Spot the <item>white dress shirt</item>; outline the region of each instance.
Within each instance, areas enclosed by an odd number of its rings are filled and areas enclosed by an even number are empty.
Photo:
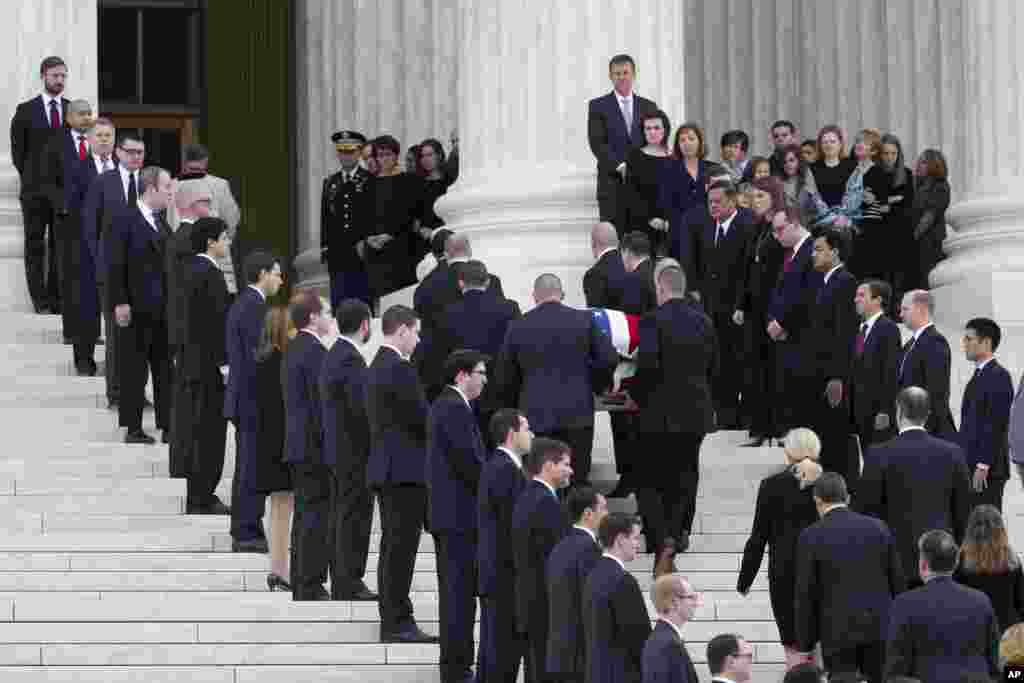
[[[258,287],[252,284],[249,284],[248,287],[249,287],[257,292],[260,296],[263,301],[266,301],[266,296],[264,292]]]
[[[472,413],[472,408],[470,403],[468,399],[461,389],[455,385],[447,385],[456,391],[463,400],[467,407]]]
[[[56,109],[58,117],[61,127],[64,123],[64,117],[63,104],[60,96],[53,96],[46,92],[43,92],[42,95],[45,115],[48,123],[50,121],[51,111],[51,102],[56,101],[57,104]]]
[[[554,488],[547,482],[540,477],[534,477],[534,481],[537,481],[543,484],[551,493],[551,494],[557,498],[557,494]]]
[[[874,325],[881,316],[883,311],[879,311],[861,324],[868,326],[864,330],[864,335],[865,343]]]
[[[586,527],[580,525],[574,524],[573,528],[581,530],[585,532],[593,539],[595,543],[598,543],[595,533],[590,529]]]
[[[408,361],[408,358],[396,347],[390,344],[382,343],[379,348],[386,348],[390,349],[396,353],[401,359]]]
[[[101,174],[114,168],[114,163],[112,157],[108,157],[105,162],[99,155],[92,153],[91,155],[98,174]]]
[[[137,202],[137,205],[143,216],[147,222],[153,229],[155,231],[159,233],[159,228],[156,222],[155,212],[145,203],[140,198]]]
[[[843,266],[841,264],[834,267],[825,274],[824,279],[823,285],[827,285],[828,281],[835,272]]]
[[[503,446],[498,446],[498,449],[506,454],[521,471],[523,466],[520,457],[512,451],[508,449]]]
[[[602,556],[604,557],[612,559],[617,562],[624,571],[626,569],[623,561],[619,558],[605,551]]]

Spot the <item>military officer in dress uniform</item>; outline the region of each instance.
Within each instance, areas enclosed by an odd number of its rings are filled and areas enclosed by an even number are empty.
[[[342,299],[351,298],[362,300],[372,307],[367,275],[362,257],[368,219],[372,220],[372,202],[370,198],[372,175],[359,165],[362,150],[367,141],[365,136],[355,131],[343,130],[332,135],[341,169],[324,180],[322,194],[321,227],[321,262],[328,264],[332,311]]]

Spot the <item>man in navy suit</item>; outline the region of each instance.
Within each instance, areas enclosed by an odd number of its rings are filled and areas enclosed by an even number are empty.
[[[640,231],[633,231],[623,236],[620,248],[625,274],[622,291],[621,310],[629,314],[642,316],[657,307],[657,301],[653,276],[654,264],[651,253],[651,245],[649,237]]]
[[[573,472],[569,446],[561,441],[539,437],[534,439],[524,464],[528,475],[532,478],[518,498],[513,511],[511,540],[515,577],[515,608],[516,628],[522,639],[527,641],[524,680],[528,683],[540,683],[548,680],[546,669],[549,626],[549,599],[546,580],[547,561],[552,551],[567,531],[566,519],[556,491],[568,485]]]
[[[666,574],[656,580],[651,589],[651,598],[658,616],[657,622],[643,649],[641,665],[643,683],[698,683],[698,675],[685,645],[682,630],[686,623],[692,619],[698,607],[702,606],[702,596],[694,590],[687,580],[676,574]]]
[[[754,647],[741,636],[736,634],[720,634],[711,639],[708,643],[706,653],[709,670],[712,676],[712,681],[717,683],[721,682],[744,683],[751,679],[751,666]]]
[[[319,389],[319,378],[327,351],[323,339],[330,331],[332,322],[319,296],[310,289],[294,295],[289,305],[290,318],[298,333],[289,344],[284,358],[285,440],[284,462],[290,466],[295,499],[291,539],[294,560],[291,572],[293,599],[297,601],[330,599],[322,584],[329,562],[328,535],[332,473],[330,468],[336,464],[336,453],[323,449],[323,407]]]
[[[603,551],[585,582],[582,597],[584,634],[586,642],[586,674],[584,679],[589,683],[638,683],[641,679],[641,663],[644,646],[651,632],[650,619],[637,579],[625,569],[625,563],[633,561],[639,551],[641,524],[638,518],[625,513],[610,513],[600,524],[598,535]]]
[[[229,310],[226,326],[226,344],[229,369],[225,393],[224,416],[235,425],[236,441],[236,460],[232,489],[231,521],[232,551],[237,552],[267,552],[268,546],[261,524],[265,506],[265,496],[257,492],[254,485],[258,458],[258,411],[255,352],[259,344],[267,308],[266,297],[276,295],[282,283],[281,263],[272,255],[263,251],[255,251],[247,256],[243,268],[247,285],[239,294]]]
[[[457,350],[444,363],[445,388],[431,407],[428,420],[428,438],[426,476],[429,495],[429,518],[431,531],[435,541],[436,567],[439,591],[440,637],[440,675],[443,683],[459,683],[471,679],[474,649],[473,628],[476,618],[477,494],[482,466],[486,459],[486,453],[471,402],[479,397],[486,382],[486,356],[474,350]]]
[[[54,251],[53,220],[54,207],[44,189],[44,151],[51,137],[60,135],[64,127],[69,101],[62,97],[67,76],[67,68],[61,57],[51,56],[42,60],[40,74],[44,89],[42,94],[18,105],[11,122],[10,137],[11,158],[21,178],[20,197],[24,219],[25,251],[24,256],[29,293],[37,313],[43,313],[60,306],[56,267],[57,255]],[[50,226],[50,263],[49,274],[44,271],[47,249],[47,230]]]
[[[339,337],[325,358],[319,380],[323,408],[325,452],[334,453],[333,481],[330,537],[333,547],[331,564],[331,597],[335,600],[373,600],[378,597],[364,583],[373,517],[373,496],[367,484],[366,473],[370,449],[369,424],[366,409],[367,365],[359,348],[370,339],[371,310],[366,303],[358,299],[351,298],[339,301],[335,308]]]
[[[880,280],[869,280],[858,285],[855,296],[855,306],[861,321],[853,343],[853,353],[846,390],[849,396],[851,423],[859,436],[861,449],[866,451],[869,446],[889,439],[895,433],[895,398],[898,391],[898,369],[901,356],[901,335],[898,325],[884,314],[893,293],[890,284]]]
[[[968,467],[972,476],[973,499],[970,507],[985,504],[993,505],[1001,511],[1004,487],[1009,477],[1009,443],[1008,438],[1010,411],[1014,396],[1011,376],[993,355],[1001,340],[1001,330],[997,323],[987,318],[973,318],[966,323],[963,344],[966,358],[975,364],[975,372],[965,388],[961,409],[961,422],[958,441],[965,451]]]
[[[883,519],[893,532],[902,557],[904,574],[908,584],[917,583],[917,543],[922,533],[934,529],[945,529],[957,539],[963,538],[971,503],[970,480],[963,450],[956,444],[931,436],[923,428],[930,411],[930,402],[926,391],[918,387],[907,387],[898,394],[896,405],[896,419],[900,432],[896,438],[871,448],[866,453],[862,485],[855,498],[856,511]]]
[[[912,332],[912,337],[903,347],[897,375],[899,388],[910,386],[919,386],[927,391],[932,401],[931,413],[926,429],[933,435],[949,440],[956,440],[956,430],[949,405],[950,393],[951,353],[947,340],[935,327],[931,320],[934,310],[934,299],[927,290],[913,290],[904,295],[901,305],[901,318]]]
[[[590,487],[576,487],[569,495],[566,502],[567,513],[574,525],[552,551],[547,564],[547,589],[549,597],[549,629],[546,671],[551,680],[582,683],[586,675],[585,662],[585,639],[582,619],[584,586],[587,578],[602,553],[596,534],[608,512],[606,498]]]
[[[515,580],[512,538],[512,520],[515,504],[527,483],[522,461],[531,448],[533,436],[526,416],[516,409],[502,408],[492,416],[490,424],[491,439],[498,445],[481,470],[477,499],[479,532],[477,551],[478,575],[478,591],[481,601],[480,634],[477,667],[477,680],[514,683],[518,676],[520,663],[525,651],[525,641],[516,627],[515,610]]]
[[[588,481],[593,443],[594,417],[594,394],[609,384],[619,357],[610,339],[598,329],[589,312],[570,308],[561,303],[564,294],[561,282],[555,274],[543,274],[536,279],[532,296],[538,306],[510,325],[504,343],[497,375],[500,395],[505,405],[516,406],[526,413],[535,432],[568,442],[571,449],[576,475],[574,483],[582,485]]]
[[[411,308],[394,304],[382,316],[383,341],[370,365],[367,381],[367,415],[370,426],[370,456],[367,468],[367,482],[378,498],[381,529],[378,568],[379,609],[381,621],[381,642],[437,642],[437,638],[427,635],[416,624],[409,596],[420,539],[427,517],[427,492],[425,475],[428,405],[421,382],[409,359],[419,342],[419,318]]]
[[[857,325],[857,315],[854,301],[857,284],[855,278],[845,267],[846,243],[844,236],[836,229],[828,228],[814,240],[812,257],[814,270],[823,275],[824,283],[817,293],[810,310],[810,347],[814,353],[813,380],[807,385],[810,392],[804,399],[817,410],[809,417],[822,443],[821,464],[824,469],[839,472],[851,488],[855,488],[860,472],[860,464],[856,450],[849,448],[850,423],[845,383],[850,372]]]
[[[922,535],[918,544],[920,555],[918,567],[924,586],[898,596],[892,605],[887,633],[886,676],[890,681],[899,676],[907,676],[931,683],[956,683],[965,679],[963,674],[970,673],[992,680],[998,680],[1000,675],[998,652],[1000,634],[996,615],[986,593],[957,583],[952,576],[959,560],[959,549],[952,536],[944,530],[932,530]]]
[[[795,608],[798,648],[809,655],[817,643],[821,643],[825,667],[832,673],[860,671],[870,683],[881,683],[885,632],[891,600],[905,588],[900,556],[892,533],[882,521],[848,510],[846,485],[841,475],[827,471],[814,483],[814,498],[821,520],[802,531],[798,540]]]
[[[157,167],[148,167],[139,172],[139,200],[114,217],[109,238],[104,241],[109,299],[117,325],[121,350],[123,390],[119,407],[119,424],[127,428],[126,443],[154,444],[154,439],[141,429],[147,375],[152,372],[157,429],[163,429],[165,443],[169,436],[169,365],[166,310],[167,300],[164,252],[170,229],[158,212],[164,211],[173,199],[172,182],[169,172]]]
[[[621,54],[612,57],[609,63],[609,78],[613,86],[613,92],[588,102],[588,117],[587,126],[589,146],[597,162],[597,198],[600,210],[600,220],[611,222],[622,235],[625,231],[627,202],[623,185],[623,179],[626,172],[625,161],[631,149],[644,143],[640,120],[644,114],[657,112],[659,108],[655,102],[636,95],[633,90],[636,73],[636,64],[630,55]]]

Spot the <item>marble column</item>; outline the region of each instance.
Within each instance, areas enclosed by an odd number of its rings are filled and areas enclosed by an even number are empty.
[[[68,65],[68,75],[65,97],[88,99],[97,109],[97,26],[98,12],[96,0],[9,0],[0,4],[0,62],[6,65],[6,78],[0,105],[4,122],[10,122],[17,104],[41,93],[40,62],[49,55],[60,55]],[[10,137],[0,134],[0,310],[32,311],[24,270],[24,242],[21,211],[18,199],[19,178],[10,158]]]
[[[458,95],[463,170],[458,183],[435,207],[452,229],[470,234],[474,255],[501,276],[507,297],[515,298],[525,310],[534,306],[530,295],[534,278],[545,271],[561,276],[570,305],[582,306],[582,274],[592,261],[588,231],[597,219],[595,162],[586,138],[587,100],[610,91],[607,62],[612,55],[625,52],[634,56],[639,70],[636,91],[673,112],[683,108],[683,6],[672,0],[634,0],[628,3],[600,0],[583,3],[551,3],[540,0],[506,0],[490,4],[460,0],[459,74]]]

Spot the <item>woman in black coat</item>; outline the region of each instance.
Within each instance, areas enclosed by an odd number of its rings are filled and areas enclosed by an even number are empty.
[[[785,438],[786,467],[778,473],[762,480],[758,492],[755,514],[749,539],[746,543],[736,590],[746,596],[760,568],[766,545],[769,549],[769,591],[773,613],[784,649],[788,668],[800,663],[796,647],[795,600],[795,558],[798,539],[802,530],[819,520],[812,494],[812,485],[820,475],[821,469],[817,462],[821,447],[820,441],[813,431],[805,428],[797,428],[789,432]]]
[[[988,595],[998,620],[1000,634],[1024,619],[1024,575],[1020,558],[1009,545],[1005,523],[997,508],[991,505],[981,505],[973,509],[969,517],[959,564],[954,576],[959,583],[981,591]]]
[[[917,255],[917,268],[906,291],[917,288],[928,289],[928,279],[931,271],[944,257],[942,245],[946,237],[946,225],[945,214],[950,202],[950,186],[947,179],[947,166],[944,156],[939,150],[928,149],[921,154],[915,166],[915,193],[911,219]]]

